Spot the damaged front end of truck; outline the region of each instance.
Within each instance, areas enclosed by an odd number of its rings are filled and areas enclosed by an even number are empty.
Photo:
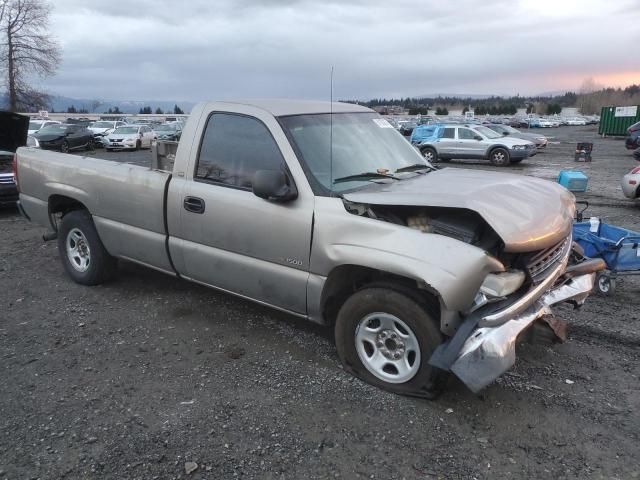
[[[423,242],[413,237],[412,249],[418,240],[423,246],[428,265],[423,271],[424,286],[440,300],[440,328],[447,338],[433,353],[429,362],[433,366],[453,373],[471,390],[476,393],[491,383],[514,365],[516,342],[534,327],[546,329],[561,338],[565,335],[563,322],[553,315],[552,306],[566,301],[577,307],[582,305],[591,292],[597,272],[605,268],[603,261],[586,258],[571,236],[571,226],[575,210],[574,199],[569,192],[550,182],[522,178],[499,179],[501,189],[495,189],[489,202],[486,190],[480,191],[477,186],[468,195],[452,193],[443,183],[445,171],[431,173],[413,182],[412,188],[420,187],[424,191],[441,190],[441,196],[413,196],[394,184],[344,195],[344,207],[352,214],[393,224],[426,234],[432,240]],[[466,270],[460,266],[468,257],[470,265],[474,260],[469,245],[483,251],[489,266],[486,272],[476,267]],[[430,270],[441,268],[450,273],[449,283],[458,284],[452,290],[447,282],[432,281]],[[439,247],[439,262],[427,253],[436,240],[444,237],[449,241],[445,248]],[[510,203],[494,201],[506,192],[514,194]],[[475,171],[472,176],[477,180],[481,173]],[[386,248],[376,244],[376,249]]]

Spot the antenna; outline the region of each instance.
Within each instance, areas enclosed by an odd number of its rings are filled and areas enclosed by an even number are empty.
[[[329,154],[330,164],[330,191],[333,196],[333,157],[332,153],[333,147],[333,80],[334,68],[335,67],[331,66],[330,79],[330,150]]]

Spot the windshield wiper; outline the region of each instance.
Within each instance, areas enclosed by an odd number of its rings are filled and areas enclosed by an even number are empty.
[[[425,164],[415,164],[411,165],[399,168],[394,172],[396,173],[407,172],[419,170],[423,170],[427,169],[430,170],[434,170],[432,169],[434,168],[429,165]]]
[[[357,180],[364,180],[380,178],[388,178],[396,180],[400,179],[389,173],[369,172],[365,172],[357,174],[336,178],[332,183],[340,183]]]

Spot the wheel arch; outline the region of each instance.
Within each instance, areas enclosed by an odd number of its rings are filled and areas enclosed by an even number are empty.
[[[55,215],[60,214],[63,216],[72,211],[85,210],[90,213],[85,204],[74,198],[65,195],[57,194],[53,194],[48,199],[48,204],[49,220],[54,231],[58,231],[57,223],[55,220]]]
[[[338,312],[346,300],[354,293],[362,288],[375,286],[388,288],[405,294],[422,304],[427,306],[440,318],[440,305],[438,293],[430,288],[421,280],[370,267],[353,264],[344,264],[334,268],[327,277],[323,287],[320,299],[320,310],[323,321],[326,325],[334,325]]]

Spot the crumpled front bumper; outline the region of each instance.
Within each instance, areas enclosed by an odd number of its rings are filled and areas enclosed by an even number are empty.
[[[465,383],[470,390],[477,392],[484,388],[513,366],[515,362],[516,338],[536,321],[546,315],[552,314],[551,306],[560,302],[573,301],[581,305],[591,292],[595,279],[596,273],[589,273],[572,278],[560,286],[549,291],[519,315],[503,324],[493,327],[481,327],[474,330],[463,345],[458,356],[449,369]]]

